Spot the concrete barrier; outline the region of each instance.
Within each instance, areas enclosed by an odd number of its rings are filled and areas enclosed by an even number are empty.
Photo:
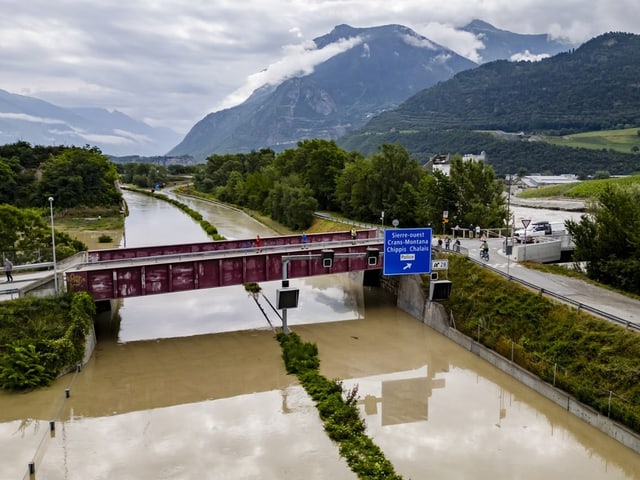
[[[551,262],[556,262],[561,259],[562,249],[562,243],[561,239],[551,240],[542,239],[539,243],[516,244],[513,249],[513,259],[517,262],[529,261],[542,263]]]

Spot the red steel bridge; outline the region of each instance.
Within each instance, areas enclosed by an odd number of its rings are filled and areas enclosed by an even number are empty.
[[[88,251],[88,261],[66,271],[67,289],[74,291],[88,291],[95,301],[168,293],[243,284],[363,270],[378,270],[382,268],[383,241],[376,230],[359,230],[353,240],[349,231],[312,234],[308,234],[306,244],[300,235],[293,235],[261,238],[258,246],[255,238],[249,239],[216,241],[192,244],[164,245],[130,248]]]

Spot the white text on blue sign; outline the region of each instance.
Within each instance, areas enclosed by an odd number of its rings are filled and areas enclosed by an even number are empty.
[[[403,231],[398,232],[392,231],[384,250],[388,253],[401,254],[401,260],[409,260],[409,258],[403,258],[403,255],[410,254],[413,252],[426,252],[430,250],[429,247],[430,236],[426,235],[426,231],[402,232]]]

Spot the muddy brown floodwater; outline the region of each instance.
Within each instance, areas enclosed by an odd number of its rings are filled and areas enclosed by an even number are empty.
[[[102,316],[98,324],[98,346],[89,363],[81,371],[59,378],[51,387],[26,394],[0,393],[0,480],[26,478],[27,463],[36,460],[36,478],[52,480],[121,479],[356,479],[323,430],[314,405],[292,376],[287,376],[273,332],[252,301],[240,287],[124,300],[115,314]],[[640,457],[398,309],[389,294],[377,288],[363,287],[358,275],[327,276],[291,281],[301,289],[301,308],[289,311],[289,324],[304,340],[318,344],[322,374],[344,380],[345,389],[357,388],[360,408],[369,433],[404,479],[557,480],[568,478],[640,480]],[[162,206],[138,198],[145,215],[151,218],[156,207],[162,211],[163,224],[175,239],[182,223]],[[150,239],[159,238],[152,221],[143,228]],[[278,282],[263,285],[266,295],[272,297]],[[50,420],[55,420],[55,432],[50,432]],[[277,326],[277,317],[271,312],[271,321]]]

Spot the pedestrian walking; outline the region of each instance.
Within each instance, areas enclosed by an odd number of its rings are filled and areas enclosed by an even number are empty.
[[[7,280],[7,282],[13,282],[12,272],[13,266],[12,262],[7,258],[5,256],[4,261],[4,267]]]
[[[481,229],[479,225],[476,225],[475,230],[475,238],[481,238]]]
[[[257,252],[260,252],[261,244],[261,239],[259,235],[257,235],[256,238],[256,248]]]
[[[450,242],[451,240],[448,236],[445,241],[445,249],[448,250],[450,249]]]
[[[352,228],[350,234],[351,232],[351,236],[352,242],[354,245],[357,238],[357,234],[356,230]]]
[[[302,248],[305,249],[306,249],[308,239],[307,236],[306,232],[303,232],[302,235],[301,239],[302,243]]]
[[[473,223],[472,222],[469,226],[469,238],[473,238],[474,236],[474,232],[475,232]]]
[[[460,253],[460,249],[461,243],[459,239],[456,239],[455,243],[454,241],[454,251],[458,253]]]

